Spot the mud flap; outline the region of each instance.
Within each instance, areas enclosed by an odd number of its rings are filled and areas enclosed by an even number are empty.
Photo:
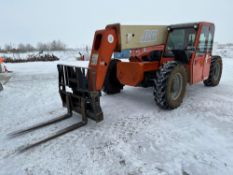
[[[64,65],[58,64],[60,65],[57,65],[58,70],[59,86],[59,93],[64,107],[69,108],[70,108],[71,112],[75,112],[81,114],[81,115],[85,113],[86,117],[96,121],[97,122],[99,122],[103,120],[103,114],[102,110],[100,106],[100,96],[101,92],[100,91],[96,91],[93,87],[89,87],[93,84],[95,84],[95,74],[92,72],[87,68],[77,67],[68,65]],[[67,100],[68,98],[69,102],[67,104]],[[89,83],[91,79],[92,83]]]

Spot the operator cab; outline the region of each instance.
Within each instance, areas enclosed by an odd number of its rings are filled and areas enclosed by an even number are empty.
[[[213,43],[214,34],[215,28],[213,23],[203,22],[197,23],[190,23],[184,24],[172,25],[168,27],[168,32],[167,43],[166,43],[163,55],[164,61],[166,58],[179,61],[185,64],[188,64],[191,69],[190,77],[189,78],[190,84],[193,84],[199,82],[204,79],[208,79],[211,62]]]
[[[168,35],[167,42],[163,56],[163,57],[168,58],[176,58],[174,59],[185,63],[189,63],[190,60],[194,54],[194,53],[199,54],[204,54],[211,53],[212,51],[213,40],[214,30],[214,25],[211,23],[200,22],[202,23],[192,23],[184,24],[172,25],[168,27]]]
[[[186,63],[188,63],[194,50],[195,50],[195,41],[197,33],[198,24],[196,23],[188,23],[190,24],[173,25],[168,27],[168,35],[167,42],[164,53],[164,57],[173,57],[177,60]]]

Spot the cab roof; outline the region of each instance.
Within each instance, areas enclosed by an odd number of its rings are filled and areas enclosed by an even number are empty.
[[[191,23],[186,23],[178,24],[170,25],[167,27],[171,29],[180,28],[188,28],[198,26],[200,24],[208,24],[215,25],[213,23],[209,22],[195,22]]]

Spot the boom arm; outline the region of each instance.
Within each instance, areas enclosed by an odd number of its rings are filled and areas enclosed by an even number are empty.
[[[102,89],[109,63],[110,63],[112,55],[116,48],[118,41],[117,37],[116,30],[107,28],[104,30],[100,30],[95,32],[95,35],[90,59],[88,73],[88,86],[90,90],[93,90],[98,91]]]
[[[160,45],[166,43],[167,33],[167,26],[159,25],[126,25],[115,24],[111,25],[108,25],[104,30],[100,30],[96,31],[92,48],[91,58],[89,63],[88,82],[88,86],[90,90],[98,91],[102,89],[109,63],[110,63],[112,55],[114,51],[120,51],[126,49],[141,48],[145,48],[151,46]]]

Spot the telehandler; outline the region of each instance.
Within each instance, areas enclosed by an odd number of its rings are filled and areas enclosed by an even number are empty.
[[[153,97],[158,106],[164,109],[174,109],[181,105],[185,94],[187,82],[191,85],[203,81],[205,86],[218,86],[222,72],[222,60],[220,56],[213,56],[212,53],[215,27],[213,23],[205,22],[196,22],[194,23],[179,24],[166,26],[162,25],[123,25],[117,24],[107,25],[105,29],[96,31],[94,37],[93,45],[88,68],[77,67],[69,65],[57,65],[59,81],[59,91],[63,105],[68,109],[68,113],[60,117],[34,126],[23,130],[17,131],[10,135],[15,136],[20,135],[25,133],[71,117],[73,112],[80,113],[82,117],[82,121],[62,130],[61,130],[47,138],[26,146],[20,150],[23,151],[57,137],[87,124],[88,118],[99,122],[103,120],[103,113],[100,104],[100,98],[102,89],[107,94],[111,94],[120,93],[123,89],[124,85],[146,87],[154,87]],[[128,61],[122,61],[118,59],[112,59],[113,53],[122,51],[126,49],[130,49],[130,57]]]

